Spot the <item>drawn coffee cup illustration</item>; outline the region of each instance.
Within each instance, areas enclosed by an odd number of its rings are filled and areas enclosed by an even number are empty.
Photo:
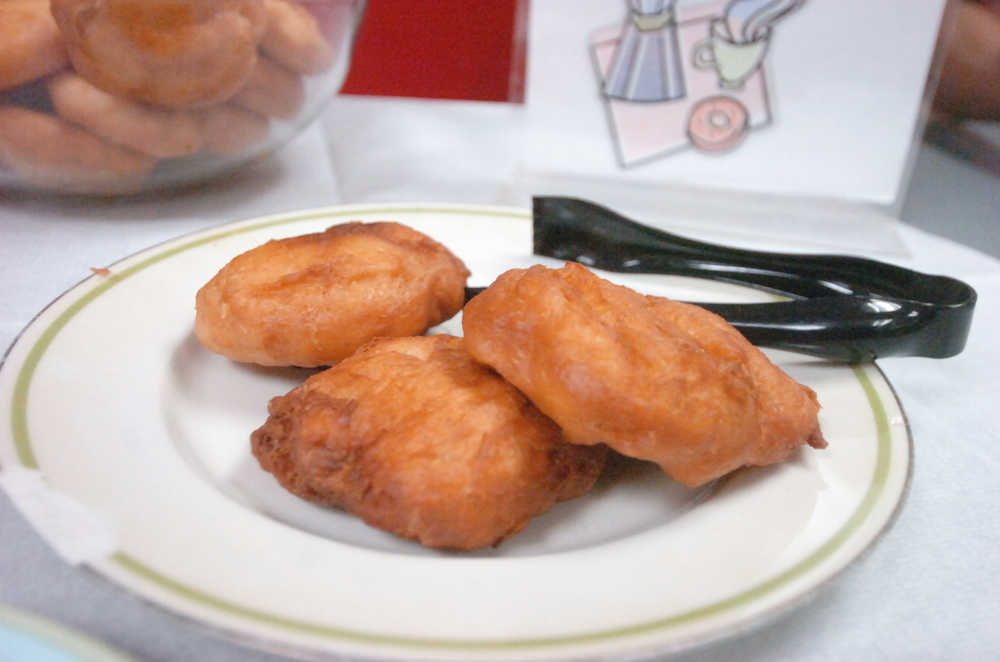
[[[715,69],[718,75],[720,87],[733,89],[742,87],[747,77],[759,67],[766,53],[770,41],[771,31],[769,27],[757,33],[755,39],[741,42],[733,39],[724,21],[717,19],[711,22],[709,32],[710,36],[697,43],[693,50],[693,64],[698,69]]]

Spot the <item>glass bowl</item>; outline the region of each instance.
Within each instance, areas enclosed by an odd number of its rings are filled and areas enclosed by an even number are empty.
[[[207,180],[276,149],[309,124],[340,88],[346,75],[354,39],[364,8],[363,0],[16,0],[0,1],[0,189],[103,195],[129,194]]]

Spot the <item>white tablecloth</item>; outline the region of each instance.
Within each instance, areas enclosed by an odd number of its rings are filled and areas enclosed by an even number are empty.
[[[894,525],[867,555],[802,607],[768,626],[680,656],[684,660],[995,660],[1000,650],[1000,603],[995,594],[1000,566],[1000,421],[998,417],[1000,356],[995,337],[1000,333],[1000,262],[990,256],[903,224],[898,234],[911,255],[892,260],[927,272],[944,273],[966,280],[978,290],[980,298],[968,347],[962,355],[946,360],[903,358],[880,361],[907,413],[915,444],[915,462],[909,495]],[[98,267],[168,238],[233,220],[274,212],[338,202],[322,132],[315,127],[273,157],[233,178],[175,196],[161,195],[130,201],[106,202],[0,197],[0,269],[3,295],[0,299],[0,348],[6,347],[43,306]],[[264,661],[284,659],[232,643],[146,603],[85,570],[64,563],[23,519],[7,497],[0,493],[0,601],[76,627],[142,660]],[[940,189],[932,198],[948,216],[979,224],[998,222],[994,180],[980,191]],[[964,167],[936,154],[930,164],[918,162],[917,178],[931,187],[935,181],[978,183],[978,174],[962,176]],[[938,231],[947,236],[953,221],[943,217]],[[963,218],[963,209],[973,209],[978,218]],[[945,173],[921,172],[929,166]]]

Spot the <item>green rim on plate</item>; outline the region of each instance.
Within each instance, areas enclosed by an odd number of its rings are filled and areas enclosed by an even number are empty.
[[[288,618],[228,601],[177,581],[121,551],[110,558],[119,568],[185,600],[238,619],[252,621],[301,634],[368,644],[460,650],[508,650],[589,643],[664,631],[703,620],[748,605],[777,591],[819,566],[843,546],[870,516],[884,492],[891,467],[891,431],[885,406],[864,365],[851,368],[867,398],[877,430],[876,462],[868,487],[856,510],[834,535],[807,557],[774,577],[729,597],[677,615],[627,626],[571,635],[508,640],[480,639],[440,639],[387,635],[341,628]],[[276,226],[322,218],[334,218],[360,214],[439,213],[501,218],[531,219],[529,212],[496,208],[431,206],[339,208],[276,216],[192,239],[167,248],[107,277],[77,298],[44,329],[29,351],[17,375],[11,403],[11,429],[18,458],[24,467],[41,470],[32,446],[27,417],[27,402],[35,370],[54,338],[85,307],[113,287],[153,265],[202,245],[232,236]]]

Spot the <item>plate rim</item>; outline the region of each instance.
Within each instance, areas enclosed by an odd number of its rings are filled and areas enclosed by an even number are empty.
[[[31,637],[44,645],[61,653],[70,654],[81,662],[137,662],[134,658],[74,627],[52,619],[37,612],[29,611],[11,604],[0,603],[0,628],[7,627],[11,632]]]
[[[913,441],[908,419],[895,389],[876,362],[849,366],[863,391],[874,418],[878,443],[872,475],[856,509],[830,537],[804,558],[744,590],[722,599],[678,614],[624,626],[589,632],[517,639],[472,639],[417,637],[361,631],[283,617],[217,598],[168,577],[119,550],[105,560],[89,563],[96,572],[160,608],[201,623],[205,621],[178,606],[156,598],[119,577],[122,572],[187,601],[245,625],[253,623],[348,645],[414,649],[448,654],[463,653],[554,651],[560,647],[574,647],[659,634],[665,638],[657,649],[662,651],[671,640],[665,635],[678,626],[747,607],[823,567],[857,533],[885,498],[896,498],[888,513],[859,549],[814,582],[774,605],[736,619],[736,627],[675,642],[668,649],[675,652],[737,634],[779,615],[807,599],[867,554],[894,524],[908,494],[913,470]],[[89,275],[63,292],[36,314],[15,337],[0,360],[0,371],[17,370],[11,389],[8,427],[16,458],[22,467],[43,472],[31,447],[26,406],[35,369],[53,340],[79,312],[103,293],[145,269],[182,252],[232,236],[283,225],[327,218],[332,220],[353,214],[439,213],[530,220],[530,210],[518,207],[441,203],[376,203],[332,206],[272,214],[199,229],[143,248],[112,263],[112,267],[139,260],[109,276]],[[879,381],[888,390],[889,400],[902,418],[901,440],[905,440],[905,473],[897,494],[885,494],[891,467],[893,433],[885,403],[874,382]],[[28,340],[29,332],[44,322],[17,366],[8,365],[15,349]],[[259,634],[212,619],[211,626],[245,637],[260,638]],[[51,320],[42,319],[59,303],[69,304]],[[314,650],[299,643],[281,642],[294,649]]]

